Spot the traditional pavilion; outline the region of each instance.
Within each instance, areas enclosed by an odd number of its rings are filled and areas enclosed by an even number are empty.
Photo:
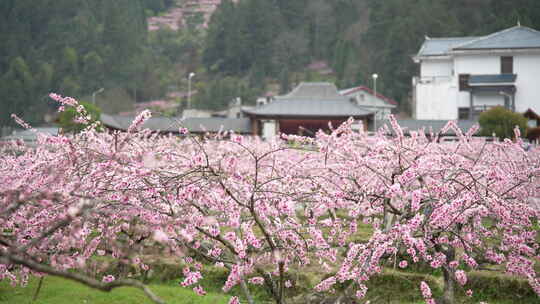
[[[331,83],[321,82],[308,83],[302,82],[293,91],[286,95],[274,97],[267,102],[254,108],[243,109],[243,114],[251,119],[252,134],[261,135],[266,138],[282,133],[291,134],[298,134],[312,136],[320,129],[325,130],[329,129],[330,122],[335,128],[351,117],[362,124],[363,128],[367,131],[368,125],[372,123],[374,113],[362,107],[353,99],[340,95],[335,85]]]

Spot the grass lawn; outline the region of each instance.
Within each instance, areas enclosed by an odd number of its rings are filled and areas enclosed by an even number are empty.
[[[6,280],[0,282],[0,303],[33,304],[133,304],[152,303],[141,290],[127,287],[116,289],[109,293],[98,291],[68,280],[50,276],[45,278],[37,301],[31,302],[40,279],[33,278],[27,287],[12,288]],[[442,274],[427,266],[413,265],[404,270],[394,268],[389,262],[381,274],[373,277],[368,283],[369,290],[364,301],[370,300],[372,304],[379,303],[387,304],[391,303],[402,304],[425,303],[420,292],[420,281],[428,282],[434,294],[440,297],[443,287]],[[169,304],[186,304],[190,303],[213,304],[228,303],[230,296],[222,293],[221,289],[229,273],[225,269],[207,265],[203,268],[204,278],[199,282],[209,294],[202,297],[198,296],[190,289],[183,288],[178,285],[181,277],[181,267],[175,260],[170,262],[151,266],[155,271],[155,277],[150,280],[150,289]],[[517,304],[540,303],[540,299],[532,290],[526,281],[494,272],[476,271],[468,274],[468,282],[465,288],[457,288],[458,304],[471,304],[483,301],[492,304]],[[316,263],[301,269],[291,270],[291,279],[299,284],[287,294],[296,299],[298,304],[303,301],[296,297],[312,290],[313,286],[317,284],[327,275]],[[269,303],[269,296],[262,286],[249,286],[256,303]],[[372,235],[371,226],[360,224],[358,233],[351,237],[355,241],[365,241]],[[469,288],[474,289],[474,296],[470,299],[464,295],[464,291]],[[242,296],[242,292],[238,286],[231,289],[231,294]]]
[[[0,282],[0,303],[29,304],[134,304],[153,303],[140,290],[128,287],[116,289],[109,293],[98,291],[68,280],[54,277],[45,277],[37,302],[31,302],[38,284],[38,279],[32,279],[27,287],[20,287],[12,288],[7,281]],[[371,303],[401,303],[405,304],[424,303],[419,290],[419,282],[423,280],[429,282],[435,295],[440,295],[442,288],[439,277],[415,272],[404,272],[387,269],[380,275],[373,278],[368,284],[370,289],[365,300],[371,300]],[[485,301],[491,304],[517,304],[540,303],[540,298],[534,294],[525,281],[494,274],[476,272],[470,275],[470,285],[475,291],[473,298],[468,298],[463,295],[463,291],[458,291],[458,303],[469,304]],[[205,279],[210,291],[207,295],[202,297],[198,296],[190,289],[186,289],[172,283],[150,284],[149,287],[166,302],[172,304],[186,304],[190,303],[211,304],[219,304],[228,302],[230,295],[225,295],[218,292],[221,282],[217,282],[218,275],[214,274]],[[258,303],[267,301],[258,290],[254,295]],[[240,290],[233,290],[233,294],[239,294]]]
[[[31,302],[38,284],[38,279],[32,279],[27,287],[20,287],[12,288],[7,281],[0,282],[0,303],[27,304],[27,303],[38,304],[132,304],[154,303],[147,298],[143,292],[138,289],[128,287],[116,289],[108,293],[94,290],[78,283],[55,277],[48,277],[45,278],[36,302]],[[230,296],[213,293],[209,293],[203,297],[198,296],[190,289],[186,289],[177,285],[151,284],[150,287],[152,291],[158,295],[168,303],[175,304],[188,304],[192,303],[203,304],[216,304],[227,303]]]

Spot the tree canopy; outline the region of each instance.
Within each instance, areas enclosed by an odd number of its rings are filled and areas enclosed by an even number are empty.
[[[232,295],[230,303],[239,303],[239,292],[251,304],[255,303],[250,285],[263,285],[262,291],[275,303],[353,303],[373,300],[366,284],[390,267],[413,270],[419,267],[443,274],[444,290],[440,293],[432,292],[431,280],[422,281],[415,287],[427,303],[462,303],[455,295],[464,291],[470,296],[476,288],[471,272],[486,269],[525,279],[536,295],[540,295],[540,278],[535,264],[540,255],[538,240],[540,149],[524,150],[519,136],[515,141],[489,142],[473,137],[474,128],[463,135],[453,121],[446,125],[459,135],[459,142],[442,142],[419,130],[407,138],[395,119],[389,118],[394,137],[352,130],[353,119],[328,133],[320,131],[315,138],[285,135],[268,141],[228,133],[191,138],[187,129],[180,127],[179,131],[187,137],[161,136],[141,128],[152,113],[144,110],[132,123],[126,132],[97,132],[90,126],[78,135],[40,136],[33,149],[14,141],[0,147],[0,277],[24,285],[30,276],[49,274],[73,280],[105,292],[124,285],[141,288],[155,303],[165,303],[144,282],[150,259],[174,261],[182,271],[179,285],[191,288],[202,297],[207,287],[205,264],[223,268],[227,275],[221,290]],[[288,289],[300,283],[299,271],[308,276],[314,288],[306,288],[299,297]],[[115,261],[131,270],[117,273],[93,271]],[[76,100],[52,94],[63,106],[80,108]],[[92,123],[85,111],[79,110],[77,120]],[[475,300],[483,301],[487,295],[479,293]],[[370,233],[358,231],[367,226]]]

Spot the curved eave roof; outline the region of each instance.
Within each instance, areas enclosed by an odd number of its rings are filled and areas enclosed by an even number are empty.
[[[276,100],[270,103],[260,107],[252,109],[246,109],[242,111],[250,116],[269,117],[278,117],[291,118],[298,117],[306,118],[355,117],[364,117],[372,115],[373,112],[363,109],[349,101],[347,98],[333,99],[300,99],[276,98]]]

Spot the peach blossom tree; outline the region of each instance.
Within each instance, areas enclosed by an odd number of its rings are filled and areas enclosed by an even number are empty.
[[[183,258],[183,277],[180,284],[203,296],[206,292],[201,283],[203,262],[228,269],[228,277],[222,288],[225,293],[238,285],[248,303],[255,303],[248,285],[262,285],[276,304],[289,302],[286,290],[297,284],[290,274],[316,265],[330,274],[315,287],[316,293],[334,299],[360,301],[368,292],[366,282],[390,263],[403,268],[418,262],[443,271],[445,284],[443,297],[436,299],[424,281],[418,288],[428,303],[454,303],[456,288],[467,289],[467,272],[488,267],[526,278],[536,293],[540,295],[540,282],[533,267],[539,256],[536,225],[539,213],[537,204],[540,161],[538,150],[524,151],[518,133],[516,141],[486,142],[472,137],[475,129],[464,135],[452,122],[446,126],[459,134],[460,142],[439,144],[436,135],[413,131],[408,138],[393,119],[391,129],[373,136],[352,131],[350,120],[329,134],[319,133],[314,139],[289,135],[267,142],[225,131],[199,140],[179,125],[180,137],[159,135],[143,128],[151,113],[143,110],[126,132],[96,132],[99,122],[91,123],[77,135],[40,136],[37,147],[31,148],[15,143],[0,154],[0,278],[24,284],[30,275],[52,275],[64,277],[106,291],[125,285],[140,288],[156,303],[164,302],[139,280],[109,275],[97,277],[87,270],[98,255],[148,270],[143,258],[150,246],[162,248],[161,255]],[[89,122],[88,115],[75,99],[52,94],[53,99],[78,111],[80,122]],[[366,242],[355,239],[360,223],[369,225],[374,232]],[[289,141],[294,141],[303,148],[292,148]],[[230,303],[238,303],[238,296],[233,296]],[[337,282],[346,287],[336,290]]]

